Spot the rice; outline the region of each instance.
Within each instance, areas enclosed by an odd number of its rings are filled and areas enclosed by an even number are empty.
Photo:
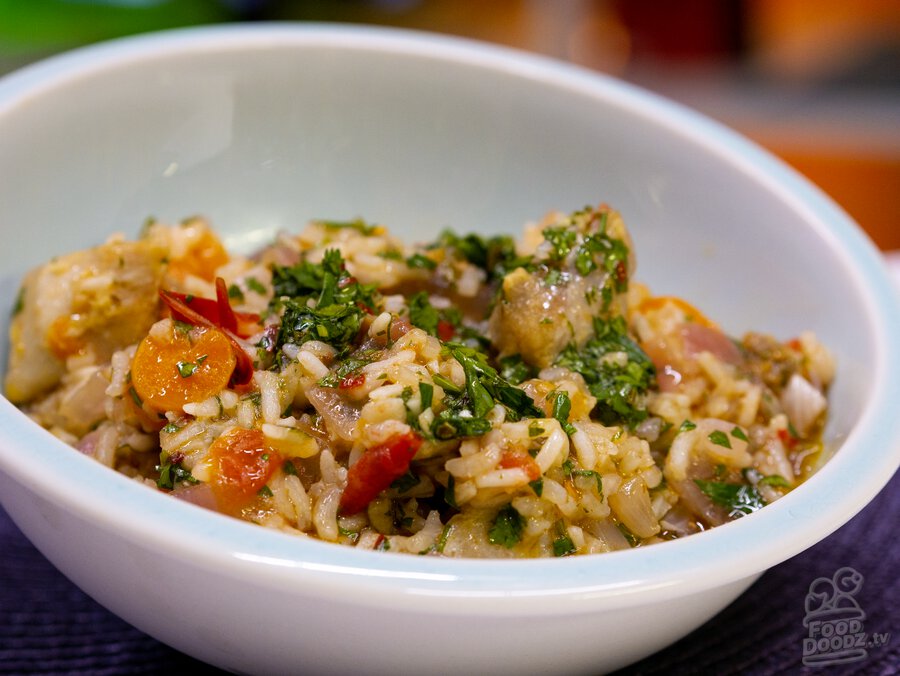
[[[810,331],[785,342],[757,333],[735,340],[684,299],[656,295],[630,278],[636,263],[619,213],[602,207],[548,216],[518,243],[509,238],[445,233],[429,244],[404,244],[378,224],[316,221],[297,234],[281,233],[272,245],[251,257],[229,256],[206,221],[194,218],[178,225],[155,223],[133,244],[120,237],[39,269],[26,278],[23,307],[13,321],[6,392],[31,418],[86,454],[160,492],[203,491],[218,511],[293,536],[394,553],[503,558],[593,554],[662,542],[741,517],[788,493],[824,461],[821,438],[835,359]],[[129,309],[111,311],[108,298],[127,293]],[[78,280],[69,272],[75,263],[94,271]],[[131,263],[124,269],[115,263],[124,251]]]

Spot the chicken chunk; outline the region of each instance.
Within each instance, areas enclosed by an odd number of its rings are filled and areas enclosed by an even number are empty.
[[[107,361],[113,352],[139,340],[158,317],[158,290],[165,267],[166,252],[157,241],[148,239],[132,242],[114,239],[98,247],[60,257],[30,272],[24,281],[17,310],[10,329],[11,346],[5,383],[6,396],[17,405],[29,402],[56,386],[67,371],[66,361],[77,356],[80,366]]]
[[[529,268],[519,267],[504,277],[500,296],[489,319],[488,336],[502,355],[518,354],[527,362],[539,368],[550,367],[565,347],[571,344],[580,349],[594,333],[593,320],[599,316],[608,317],[621,312],[624,292],[634,267],[628,234],[618,213],[602,207],[577,212],[569,216],[554,215],[545,220],[542,231],[543,241],[538,245]]]

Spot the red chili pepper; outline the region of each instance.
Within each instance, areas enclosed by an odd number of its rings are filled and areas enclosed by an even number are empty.
[[[422,443],[421,437],[411,431],[406,433],[395,435],[382,444],[367,449],[356,463],[349,468],[347,478],[347,485],[340,499],[340,513],[350,516],[361,511],[382,491],[389,487],[393,481],[406,473],[412,460]]]
[[[198,326],[220,330],[230,340],[236,359],[235,368],[229,380],[229,384],[235,386],[247,385],[251,380],[253,373],[253,363],[237,339],[236,335],[228,329],[218,325],[210,319],[185,303],[181,298],[181,294],[160,289],[159,295],[169,309],[175,319]],[[192,304],[198,300],[209,300],[194,298]]]
[[[445,342],[451,340],[455,333],[455,327],[448,321],[442,319],[437,322],[437,335],[440,340]]]
[[[164,292],[171,298],[178,300],[195,313],[205,318],[215,327],[226,329],[240,337],[245,338],[258,332],[260,316],[254,313],[236,312],[231,308],[225,283],[222,278],[216,278],[216,285],[217,296],[215,300],[171,291]],[[175,319],[189,323],[195,323],[166,302],[172,312]]]

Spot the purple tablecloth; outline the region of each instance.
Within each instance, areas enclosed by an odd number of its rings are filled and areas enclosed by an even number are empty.
[[[669,674],[692,673],[715,674],[900,674],[900,636],[897,632],[900,615],[900,539],[897,532],[900,521],[900,477],[899,473],[870,505],[836,533],[819,544],[771,570],[726,610],[678,643],[621,672],[625,674]],[[152,639],[105,610],[68,581],[34,548],[0,509],[0,674],[62,674],[213,673],[217,671]],[[814,579],[829,578],[846,566],[860,573],[864,582],[854,596],[861,618],[856,633],[865,632],[867,640],[886,638],[885,645],[865,648],[865,655],[854,662],[811,667],[803,665],[804,641],[812,638],[804,622],[807,595]],[[829,644],[818,659],[833,662],[836,658]],[[816,639],[829,632],[823,627]]]

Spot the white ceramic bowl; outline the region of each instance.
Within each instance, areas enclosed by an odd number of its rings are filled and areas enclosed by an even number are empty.
[[[310,218],[365,216],[410,239],[425,239],[444,226],[484,232],[511,231],[551,209],[571,210],[603,200],[620,209],[634,234],[639,277],[657,290],[695,300],[734,335],[755,327],[786,338],[805,328],[815,331],[839,358],[826,441],[840,450],[821,472],[789,495],[748,518],[682,540],[633,551],[560,560],[514,561],[447,560],[366,552],[275,533],[185,504],[137,485],[70,449],[33,424],[5,400],[0,401],[0,500],[22,530],[73,582],[130,623],[185,653],[242,672],[544,673],[608,670],[650,654],[689,632],[732,601],[766,569],[812,545],[847,521],[886,483],[900,461],[900,305],[876,250],[844,213],[804,180],[752,144],[696,114],[611,79],[525,54],[446,38],[366,28],[282,25],[203,29],[154,35],[93,47],[38,64],[0,81],[0,214],[6,245],[0,253],[2,306],[10,308],[21,274],[52,256],[101,242],[113,230],[134,235],[147,215],[173,220],[205,213],[235,247],[251,248],[278,228],[294,228]]]

